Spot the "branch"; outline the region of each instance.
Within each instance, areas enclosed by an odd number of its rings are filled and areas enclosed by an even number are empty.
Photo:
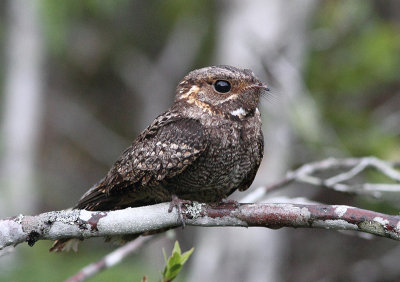
[[[395,169],[400,167],[400,162],[389,162],[377,159],[373,157],[366,157],[364,158],[354,158],[340,159],[330,158],[322,161],[306,164],[294,171],[287,173],[283,179],[270,185],[258,188],[244,197],[240,202],[256,202],[261,200],[269,192],[282,188],[291,183],[296,181],[309,183],[322,186],[324,185],[324,180],[319,177],[316,182],[314,174],[324,172],[334,169],[346,170],[336,176],[329,178],[331,182],[325,180],[330,185],[338,184],[342,185],[344,181],[349,180],[368,167],[374,167],[383,174],[394,180],[399,180],[398,173]],[[374,196],[378,196],[379,192],[398,190],[397,185],[394,187],[383,184],[361,184],[350,186],[341,186],[343,192],[350,192],[351,189],[354,192],[362,193],[368,190]],[[279,202],[284,201],[285,203],[289,200],[291,203],[302,204],[320,204],[304,199],[285,199],[281,198],[273,198]],[[128,249],[132,252],[137,249],[129,247],[130,243],[119,248],[115,252],[121,254],[121,261],[131,253],[124,250]],[[82,280],[87,278],[104,269],[103,267],[97,267],[96,270],[87,275],[81,276]],[[107,256],[93,264],[96,266],[101,266],[103,261],[107,258]],[[337,212],[345,212],[347,207],[338,208]],[[307,182],[307,175],[311,177],[315,181]],[[86,267],[78,273],[85,273]],[[381,217],[374,217],[374,219],[379,221]],[[335,209],[339,207],[337,205]],[[325,185],[325,187],[330,187]]]
[[[179,225],[177,220],[178,216],[176,212],[168,212],[169,203],[164,203],[156,205],[137,208],[129,208],[122,210],[103,212],[101,211],[91,212],[84,210],[70,210],[54,211],[40,214],[36,216],[28,216],[20,215],[16,217],[3,220],[0,220],[0,249],[12,245],[16,245],[26,241],[32,247],[37,240],[55,240],[65,238],[77,238],[82,239],[92,237],[119,236],[118,235],[141,233],[148,231],[176,227]]]
[[[71,277],[64,281],[66,282],[76,282],[83,281],[93,276],[103,270],[111,267],[119,263],[127,256],[131,254],[139,248],[146,242],[154,236],[143,236],[131,241],[119,248],[118,248],[101,259],[94,263],[92,263],[87,266],[83,268],[77,273]]]
[[[351,185],[344,182],[350,180],[368,168],[373,168],[396,183],[400,183],[400,171],[396,170],[400,167],[400,162],[396,162],[384,161],[372,156],[371,157],[355,158],[346,158],[342,159],[330,158],[320,161],[305,164],[293,171],[288,172],[284,178],[273,184],[261,187],[244,197],[251,202],[258,201],[266,194],[284,187],[294,182],[310,184],[311,185],[320,186],[341,192],[370,195],[379,198],[386,192],[400,192],[400,184],[371,183],[357,184]],[[332,171],[334,170],[345,170],[345,171],[326,179],[314,175],[319,173]]]
[[[289,204],[222,204],[215,206],[193,202],[192,204],[183,206],[183,217],[187,225],[198,226],[218,226],[265,227],[274,229],[283,227],[320,228],[340,230],[353,230],[372,234],[400,241],[400,216],[388,215],[358,208],[345,206]],[[168,214],[169,202],[155,205],[105,212],[91,212],[84,210],[70,210],[44,213],[36,216],[20,216],[0,221],[0,250],[7,246],[27,242],[32,247],[37,240],[54,240],[64,238],[78,238],[101,237],[140,233],[178,227],[180,222],[176,210]]]

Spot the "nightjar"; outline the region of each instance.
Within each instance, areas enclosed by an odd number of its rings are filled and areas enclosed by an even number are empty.
[[[249,70],[224,65],[206,67],[192,71],[179,83],[173,105],[165,112],[156,118],[153,123],[136,138],[130,147],[125,150],[104,178],[83,195],[74,208],[95,211],[113,210],[148,205],[170,201],[175,195],[178,199],[205,202],[218,202],[237,190],[244,191],[250,186],[254,179],[263,156],[263,138],[260,115],[258,108],[260,95],[269,89]],[[51,251],[64,251],[67,238],[55,242]]]

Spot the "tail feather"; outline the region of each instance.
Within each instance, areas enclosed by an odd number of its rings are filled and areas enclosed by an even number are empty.
[[[119,179],[115,179],[115,177],[119,177],[119,174],[109,179],[105,178],[93,186],[83,195],[79,201],[72,209],[84,209],[90,211],[103,211],[119,209],[127,207],[139,206],[149,204],[148,202],[142,202],[141,198],[134,200],[128,195],[125,197],[121,198],[119,193],[109,194],[109,187],[113,187],[112,184],[119,188],[129,185],[127,183]],[[60,239],[55,241],[49,251],[52,252],[60,252],[73,250],[77,252],[79,243],[83,239]],[[134,234],[132,235],[125,235],[106,238],[106,241],[110,241],[116,244],[121,245],[136,238],[142,234]]]
[[[79,239],[61,239],[55,241],[52,246],[49,250],[51,252],[57,252],[70,251],[71,249],[75,252],[79,251],[78,250],[78,246],[81,240]]]
[[[59,239],[54,242],[52,246],[49,250],[51,252],[62,252],[67,251],[67,252],[72,250],[75,252],[79,251],[78,250],[78,246],[81,240],[79,239]],[[130,241],[131,241],[135,239],[141,235],[139,234],[131,234],[129,235],[122,235],[118,236],[106,237],[105,242],[110,242],[116,245],[123,245]]]

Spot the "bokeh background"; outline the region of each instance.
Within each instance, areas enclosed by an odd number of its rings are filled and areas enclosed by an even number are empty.
[[[23,213],[31,214],[68,208],[93,184],[101,178],[119,155],[148,124],[171,104],[177,83],[190,70],[208,65],[225,64],[250,68],[272,88],[271,95],[261,102],[266,148],[264,161],[253,186],[266,185],[280,179],[285,172],[307,162],[333,157],[366,156],[373,155],[386,160],[400,160],[400,2],[395,0],[335,1],[296,0],[202,1],[168,0],[162,1],[116,0],[112,1],[86,0],[55,1],[51,0],[9,0],[0,3],[0,216],[5,217]],[[176,234],[184,250],[195,247],[195,251],[177,281],[400,281],[400,247],[398,242],[387,239],[321,230],[280,230],[224,228],[188,228]],[[47,251],[51,242],[39,242],[32,248],[22,244],[9,255],[0,257],[0,281],[60,281],[113,250],[115,246],[93,239],[83,243],[78,253],[54,254]],[[147,246],[121,264],[98,275],[92,281],[137,281],[146,273],[152,282],[158,280],[163,267],[162,248],[170,252],[174,239],[161,238]],[[399,213],[399,197],[383,197],[379,199],[341,194],[320,188],[294,185],[270,196],[301,196],[331,204],[347,204],[389,213]],[[359,182],[375,180],[372,172]],[[234,193],[233,198],[240,199],[244,194]]]

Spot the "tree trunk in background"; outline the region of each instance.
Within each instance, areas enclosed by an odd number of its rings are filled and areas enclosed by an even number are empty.
[[[29,1],[17,0],[8,1],[7,43],[5,48],[6,64],[4,71],[4,99],[1,103],[3,116],[2,120],[0,138],[1,151],[0,162],[0,214],[2,218],[22,213],[31,214],[35,213],[38,194],[35,178],[37,173],[35,169],[41,120],[43,94],[42,87],[43,74],[42,63],[43,50],[38,11],[38,0]],[[0,272],[4,273],[18,266],[15,255],[8,255],[0,259]]]
[[[300,75],[302,70],[305,54],[307,20],[312,12],[316,2],[312,0],[306,1],[293,1],[265,0],[253,1],[251,6],[245,1],[225,1],[224,13],[220,18],[217,36],[217,51],[216,62],[242,67],[250,68],[264,81],[273,84],[273,95],[278,97],[267,102],[264,100],[262,110],[265,145],[265,157],[253,186],[262,185],[280,178],[288,169],[292,160],[292,142],[293,138],[290,127],[291,110],[290,106],[301,100],[303,105],[308,105],[304,100],[304,90]],[[250,229],[243,230],[223,228],[224,229],[200,229],[199,234],[199,243],[193,259],[190,276],[190,281],[282,281],[279,271],[283,270],[281,264],[285,254],[285,230],[273,231]],[[235,194],[237,199],[241,198],[244,194]]]
[[[39,21],[38,9],[39,1],[11,0],[8,4],[7,44],[5,49],[6,55],[5,80],[4,95],[2,105],[3,114],[1,136],[2,152],[0,172],[1,182],[0,213],[1,217],[11,216],[17,213],[34,214],[38,195],[35,183],[36,173],[35,169],[40,129],[43,99],[43,71],[42,67],[43,51],[41,28]]]

